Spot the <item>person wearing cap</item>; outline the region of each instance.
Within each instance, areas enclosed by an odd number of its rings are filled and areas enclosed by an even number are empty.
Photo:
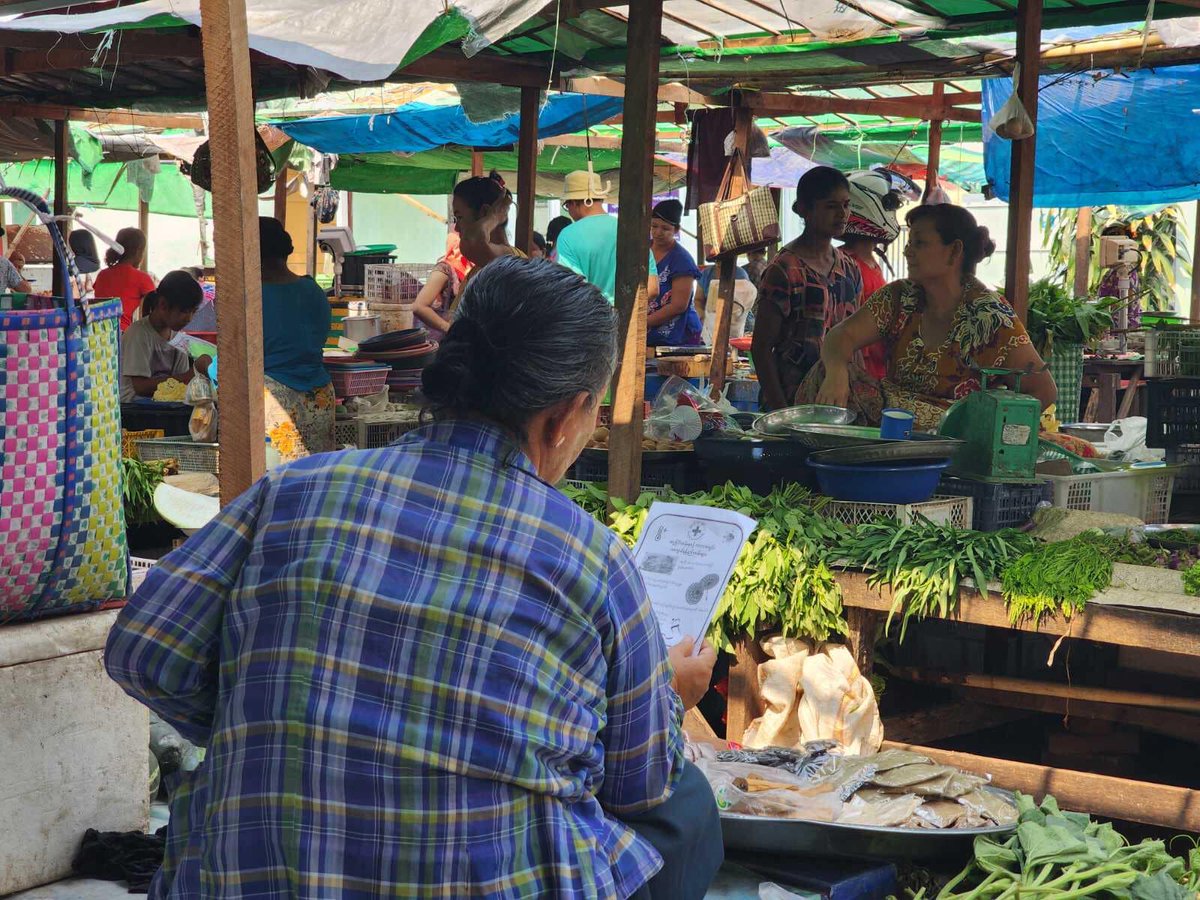
[[[692,256],[677,240],[683,211],[682,203],[674,198],[659,202],[653,209],[650,227],[651,249],[658,272],[659,293],[650,298],[647,321],[647,343],[651,346],[683,346],[700,345],[702,324],[693,302],[696,280],[701,274]]]
[[[569,173],[564,180],[563,208],[574,222],[561,231],[556,242],[556,262],[582,276],[601,291],[611,304],[615,302],[616,271],[617,219],[605,212],[604,203],[608,195],[608,188],[595,173],[581,170]],[[648,296],[658,296],[658,274],[653,254],[650,253]]]

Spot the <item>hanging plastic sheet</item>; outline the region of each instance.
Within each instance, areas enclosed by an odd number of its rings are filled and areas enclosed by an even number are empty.
[[[390,114],[314,118],[276,123],[277,127],[299,142],[325,153],[360,154],[385,152],[414,153],[451,145],[479,148],[504,148],[518,143],[520,124],[518,114],[484,124],[472,124],[460,105],[437,106],[421,103],[405,104]],[[624,98],[586,96],[578,94],[558,94],[551,97],[540,112],[538,127],[540,139],[576,132],[601,123],[622,113]]]
[[[1034,206],[1075,208],[1110,204],[1156,206],[1200,198],[1200,65],[1119,73],[1100,71],[1040,78],[1036,142]],[[1011,144],[984,126],[984,160],[987,177],[997,198],[1007,201],[1010,196]],[[1013,93],[1009,79],[987,79],[982,82],[983,106],[982,120],[987,123]]]

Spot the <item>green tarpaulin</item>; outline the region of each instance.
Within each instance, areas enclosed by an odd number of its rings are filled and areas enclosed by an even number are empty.
[[[90,188],[84,184],[84,168],[71,161],[68,168],[68,197],[72,205],[84,207],[90,206],[126,211],[137,211],[139,198],[137,186],[126,178],[126,166],[121,163],[100,163],[92,171]],[[195,217],[196,209],[191,181],[180,174],[177,164],[164,162],[154,181],[154,187],[149,210],[157,214]],[[0,172],[8,185],[27,189],[39,195],[50,193],[49,203],[54,199],[52,194],[54,165],[50,159],[0,166]],[[206,215],[211,216],[210,196],[205,194]]]

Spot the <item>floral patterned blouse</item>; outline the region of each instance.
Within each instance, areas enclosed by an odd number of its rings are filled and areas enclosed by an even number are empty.
[[[921,334],[925,300],[923,291],[916,283],[906,280],[892,282],[869,298],[866,304],[888,348],[888,381],[907,391],[946,400],[957,400],[981,388],[977,370],[981,368],[1006,368],[1009,354],[1016,348],[1031,343],[1024,325],[1004,298],[974,278],[965,283],[966,300],[959,306],[947,337],[940,347],[927,348]]]

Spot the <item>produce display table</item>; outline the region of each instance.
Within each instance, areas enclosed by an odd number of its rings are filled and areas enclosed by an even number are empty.
[[[1194,598],[1147,593],[1144,608],[1112,603],[1138,603],[1136,592],[1111,588],[1068,621],[1058,616],[1012,626],[1001,595],[993,590],[983,594],[964,588],[951,621],[1161,651],[1195,658],[1194,675],[1200,675],[1200,616],[1183,611],[1200,608]],[[1096,815],[1190,831],[1200,831],[1200,793],[1184,788],[922,747],[910,747],[935,759],[970,771],[991,773],[998,785],[1038,795],[1053,793],[1063,807]],[[1200,740],[1200,703],[1189,697],[1171,697],[1008,678],[961,676],[926,677],[927,682],[965,686],[973,702],[1048,713],[1072,711],[1079,715],[1097,715]],[[877,627],[892,605],[890,591],[870,588],[864,573],[848,572],[838,574],[851,630],[850,643],[862,672],[870,671]],[[732,725],[735,686],[744,694],[736,703],[745,707],[744,688],[752,666],[749,653],[739,652],[738,667],[748,669],[730,680]],[[739,725],[747,713],[740,710]],[[885,746],[907,746],[885,742]]]

